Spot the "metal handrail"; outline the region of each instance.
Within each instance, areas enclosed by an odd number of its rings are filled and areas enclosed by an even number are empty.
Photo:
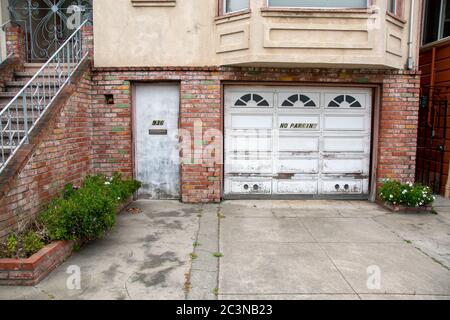
[[[0,112],[0,173],[4,170],[6,166],[11,160],[22,145],[29,143],[29,135],[39,121],[62,90],[70,80],[73,74],[87,57],[89,53],[87,49],[83,54],[83,42],[81,29],[89,21],[84,21],[37,72],[4,108]]]

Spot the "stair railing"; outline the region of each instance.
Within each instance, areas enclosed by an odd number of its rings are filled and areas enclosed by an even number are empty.
[[[83,39],[82,28],[86,25],[87,21],[81,24],[51,57],[15,96],[0,112],[0,173],[3,171],[22,145],[29,143],[29,136],[32,131],[61,91],[70,81],[73,74],[89,54],[88,50],[83,50]]]

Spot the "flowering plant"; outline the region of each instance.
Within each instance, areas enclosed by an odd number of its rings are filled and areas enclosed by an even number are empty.
[[[410,207],[419,207],[427,205],[432,203],[435,199],[435,198],[430,187],[419,184],[414,184],[410,182],[406,183],[402,183],[398,181],[388,179],[384,179],[382,187],[381,186],[379,196],[384,202],[389,203],[395,205],[402,205]]]

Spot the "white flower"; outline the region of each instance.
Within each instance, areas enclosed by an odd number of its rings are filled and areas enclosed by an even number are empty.
[[[394,196],[391,194],[389,197],[392,199]]]
[[[121,200],[121,198],[119,197],[116,199]]]
[[[403,190],[402,194],[406,194],[408,192],[405,188],[405,190]]]
[[[106,183],[105,181],[105,185],[110,185],[111,183],[107,181]]]

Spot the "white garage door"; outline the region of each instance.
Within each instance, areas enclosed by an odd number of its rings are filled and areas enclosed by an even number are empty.
[[[282,87],[240,87],[230,86],[225,88],[225,195],[302,195],[367,195],[369,186],[372,98],[370,89],[348,88]]]

